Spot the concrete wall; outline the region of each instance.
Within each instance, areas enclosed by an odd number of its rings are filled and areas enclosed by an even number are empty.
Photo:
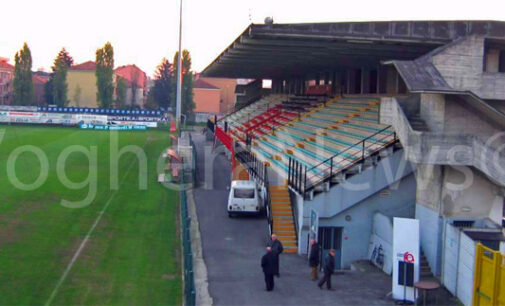
[[[443,94],[421,94],[420,101],[420,117],[424,120],[431,131],[435,131],[444,132],[445,107],[445,99]]]
[[[396,216],[410,218],[414,217],[415,197],[416,184],[414,175],[410,174],[393,187],[387,188],[382,192],[378,192],[360,202],[348,209],[331,218],[319,218],[319,226],[334,226],[343,227],[341,267],[345,269],[350,268],[350,264],[354,261],[358,260],[369,259],[369,250],[370,236],[372,235],[373,217],[375,213],[381,213],[390,217]],[[345,216],[351,216],[350,222],[345,220]]]
[[[318,211],[320,217],[329,218],[365,199],[369,196],[379,191],[396,182],[413,171],[412,166],[404,158],[403,151],[396,151],[395,153],[381,160],[376,166],[370,167],[358,174],[353,175],[344,182],[333,187],[327,192],[320,193],[311,201],[306,201],[304,209],[304,218],[310,218],[310,207]]]
[[[468,37],[457,43],[451,45],[432,57],[432,61],[441,74],[450,86],[456,89],[472,91],[480,97],[484,99],[505,99],[505,74],[494,72],[484,72],[484,52],[485,40],[484,36],[478,36],[474,35]]]
[[[503,136],[503,132],[493,125],[479,112],[475,110],[465,102],[453,97],[445,99],[443,128],[437,119],[432,119],[431,128],[441,128],[430,132],[421,132],[413,130],[400,104],[396,98],[381,98],[380,119],[382,124],[392,124],[403,146],[408,160],[415,163],[443,165],[463,165],[475,167],[503,186],[505,186],[505,152],[501,147]],[[424,105],[424,114],[429,117],[429,110],[437,108],[427,101]],[[441,116],[440,112],[434,111],[434,116]],[[425,102],[429,96],[424,95]],[[462,115],[467,116],[461,119]]]
[[[445,218],[468,218],[472,219],[491,218],[496,224],[501,224],[502,213],[500,208],[503,204],[504,198],[500,194],[500,187],[495,184],[479,171],[474,168],[467,167],[463,168],[454,168],[449,166],[445,166],[444,171],[442,195],[442,212]]]

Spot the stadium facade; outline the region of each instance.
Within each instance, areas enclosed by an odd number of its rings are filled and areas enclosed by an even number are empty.
[[[285,240],[294,239],[297,253],[307,254],[309,237],[317,236],[325,253],[331,248],[337,248],[337,267],[348,269],[355,260],[370,259],[389,274],[392,268],[392,217],[417,218],[420,223],[420,239],[424,262],[419,273],[438,277],[446,288],[466,305],[472,304],[475,249],[477,242],[503,252],[502,226],[505,203],[505,22],[489,21],[393,21],[389,22],[355,22],[300,24],[252,24],[203,71],[205,77],[272,79],[272,93],[209,125],[219,139],[228,146],[234,159],[255,178],[276,186],[270,194],[271,204],[269,222],[272,231],[285,232]],[[291,195],[288,205],[276,197],[277,190],[287,183]]]

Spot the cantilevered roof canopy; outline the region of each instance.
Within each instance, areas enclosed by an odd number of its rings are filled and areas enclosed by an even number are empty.
[[[266,25],[252,24],[225,50],[203,71],[203,76],[214,77],[243,78],[290,78],[294,76],[310,76],[314,74],[342,67],[376,67],[381,61],[392,60],[412,60],[459,37],[475,34],[496,37],[505,37],[505,23],[494,21],[403,21],[399,22],[353,22],[302,24],[274,24]]]

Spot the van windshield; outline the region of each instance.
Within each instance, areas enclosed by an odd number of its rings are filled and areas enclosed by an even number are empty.
[[[254,191],[256,190],[252,189],[242,189],[234,188],[234,198],[237,198],[250,199],[254,198],[255,193]]]

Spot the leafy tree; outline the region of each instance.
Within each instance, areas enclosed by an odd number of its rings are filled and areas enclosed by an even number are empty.
[[[67,76],[68,70],[73,63],[73,59],[63,47],[62,49],[58,54],[54,61],[54,64],[52,68],[51,80],[50,84],[52,92],[52,104],[56,104],[58,106],[64,106],[68,105],[68,97],[67,99],[68,91]]]
[[[136,99],[139,89],[139,85],[138,85],[140,77],[140,73],[138,69],[133,69],[131,75],[130,85],[131,93],[131,106],[132,106],[136,105]],[[136,66],[133,67],[136,68]]]
[[[154,78],[154,85],[149,92],[148,97],[148,103],[153,109],[155,104],[160,108],[166,109],[172,105],[173,77],[173,68],[169,61],[165,58],[163,58],[161,63],[157,66]]]
[[[113,82],[114,54],[112,45],[108,41],[103,48],[97,49],[96,54],[96,61],[97,95],[97,99],[99,103],[101,108],[108,108],[112,106],[113,102],[114,85]]]
[[[186,115],[188,117],[192,116],[195,105],[193,99],[193,74],[191,70],[191,56],[188,50],[184,49],[182,52],[182,56],[181,60],[182,64],[182,76],[181,99],[181,113]],[[174,101],[173,110],[175,114],[175,105],[176,101],[175,97],[176,93],[176,77],[174,77],[173,87],[174,89]],[[174,71],[175,71],[174,75],[177,76],[178,71],[177,62],[178,52],[176,52],[174,58],[175,67]]]
[[[31,67],[32,69],[32,61],[31,52],[28,46],[25,41],[22,49],[15,54],[15,67],[13,83],[14,93],[13,97],[14,99],[14,104],[19,105],[34,105],[34,91]]]
[[[127,82],[123,78],[119,78],[117,82],[116,91],[116,100],[115,107],[118,108],[124,108],[126,104]]]
[[[45,102],[49,105],[54,104],[53,87],[53,82],[52,75],[51,75],[48,81],[44,85],[44,98]]]
[[[82,92],[82,90],[79,84],[77,84],[76,89],[75,87],[73,98],[75,102],[77,107],[81,106],[80,105],[80,101]]]

